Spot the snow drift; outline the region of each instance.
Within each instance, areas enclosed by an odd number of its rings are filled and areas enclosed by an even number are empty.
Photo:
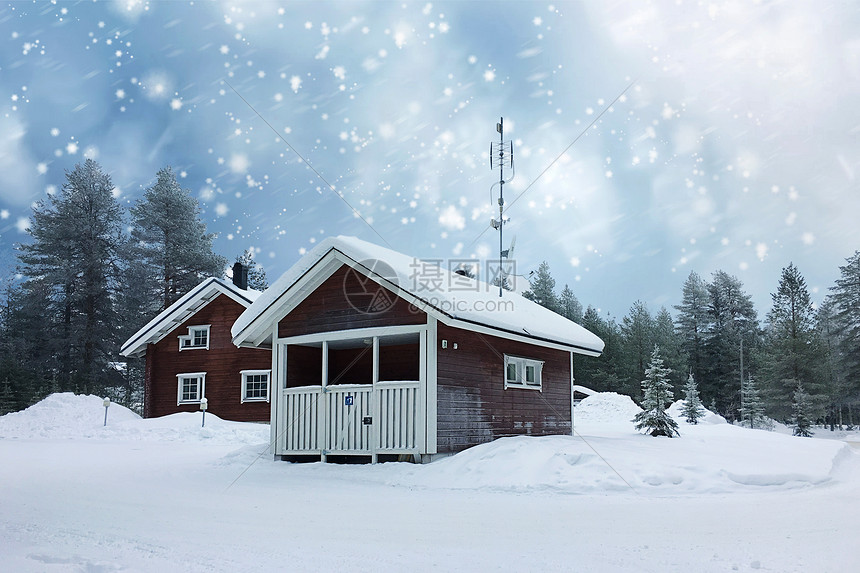
[[[223,420],[211,413],[206,414],[205,427],[201,427],[201,413],[179,413],[158,418],[144,419],[130,410],[118,404],[112,403],[109,408],[107,422],[105,427],[103,398],[91,395],[75,395],[71,393],[56,393],[22,411],[0,416],[0,439],[40,439],[63,440],[88,439],[177,442],[204,442],[222,444],[255,444],[268,442],[270,427],[266,424],[243,423]]]

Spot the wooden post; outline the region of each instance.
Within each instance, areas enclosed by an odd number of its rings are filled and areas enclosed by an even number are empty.
[[[329,433],[327,430],[328,418],[328,400],[326,392],[328,377],[328,341],[322,340],[322,361],[321,390],[320,399],[322,403],[318,405],[318,436],[320,448],[321,461],[326,462],[326,449]]]
[[[375,335],[372,339],[372,384],[371,399],[372,423],[370,427],[371,437],[370,441],[371,453],[371,461],[374,465],[378,460],[378,456],[377,452],[379,445],[379,440],[378,431],[381,426],[379,417],[380,413],[379,402],[379,398],[377,392],[377,387],[379,380],[379,337]]]

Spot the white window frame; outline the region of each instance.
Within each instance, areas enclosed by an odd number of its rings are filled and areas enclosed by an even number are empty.
[[[270,402],[271,386],[271,370],[244,370],[240,372],[242,377],[241,396],[241,403],[252,402]],[[247,385],[249,376],[255,376],[257,375],[264,375],[267,377],[266,384],[266,398],[256,397],[251,398],[247,397]]]
[[[179,351],[198,349],[208,350],[210,341],[210,325],[197,325],[188,327],[188,334],[178,336],[179,342]],[[195,331],[205,331],[206,335],[206,345],[194,345],[195,335]]]
[[[544,361],[506,354],[504,357],[504,373],[505,389],[511,388],[528,389],[542,391],[542,373]],[[528,368],[533,368],[535,381],[531,383],[526,382],[526,373]],[[515,366],[516,371],[514,379],[509,378],[509,365]]]
[[[177,382],[178,386],[177,395],[177,405],[195,404],[199,404],[205,395],[205,382],[206,372],[197,372],[195,373],[183,373],[177,374]],[[197,379],[197,393],[198,395],[196,399],[187,399],[183,400],[183,379]]]

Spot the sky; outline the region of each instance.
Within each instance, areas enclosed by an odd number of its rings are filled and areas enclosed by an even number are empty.
[[[231,260],[250,247],[273,281],[326,235],[353,235],[414,256],[450,264],[474,258],[481,276],[498,252],[498,233],[488,225],[496,210],[498,171],[491,171],[488,154],[500,117],[514,149],[515,175],[505,187],[505,247],[515,235],[515,272],[524,276],[547,260],[559,291],[567,283],[582,302],[620,319],[638,298],[653,311],[679,303],[682,284],[692,270],[707,279],[719,269],[740,277],[763,319],[783,268],[792,261],[805,277],[815,300],[820,301],[839,275],[838,266],[860,248],[860,105],[860,9],[852,2],[731,1],[483,2],[123,2],[6,2],[0,5],[0,273],[15,273],[15,244],[29,240],[26,230],[33,203],[59,190],[74,165],[92,157],[110,174],[122,204],[134,205],[162,167],[170,164],[199,203],[218,252]]]

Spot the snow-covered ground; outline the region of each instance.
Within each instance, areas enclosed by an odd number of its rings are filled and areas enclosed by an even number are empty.
[[[779,433],[738,428],[711,414],[696,427],[680,421],[681,439],[654,438],[636,433],[630,420],[639,408],[627,397],[608,393],[589,397],[576,408],[576,437],[507,438],[428,465],[390,464],[355,466],[274,462],[266,451],[267,425],[226,422],[208,413],[202,429],[198,412],[145,421],[118,405],[111,405],[106,428],[101,398],[58,394],[26,410],[0,419],[0,571],[157,571],[403,570],[748,571],[858,571],[855,545],[860,536],[860,437],[856,434],[828,440],[796,438]]]

